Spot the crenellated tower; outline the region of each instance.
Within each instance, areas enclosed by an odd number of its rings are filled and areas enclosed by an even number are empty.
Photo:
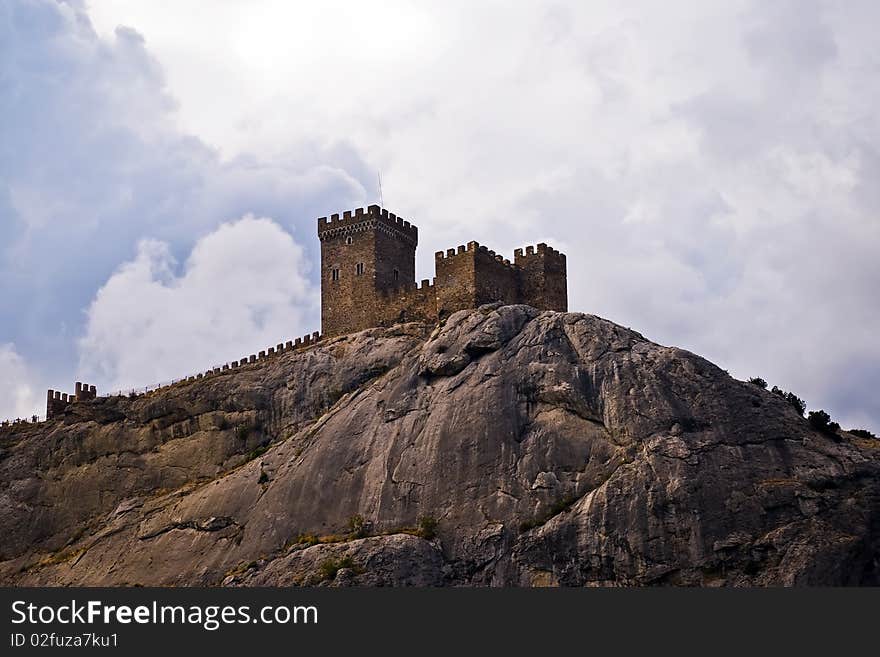
[[[514,253],[514,263],[520,270],[522,303],[544,310],[567,311],[567,268],[565,255],[543,243],[539,243],[536,248],[530,246],[525,249],[516,249]]]
[[[416,227],[377,205],[372,205],[365,209],[361,208],[345,212],[342,217],[336,214],[318,219],[318,234],[321,246],[322,335],[336,335],[348,333],[379,325],[379,311],[389,297],[415,285],[415,252],[418,241],[418,231]]]

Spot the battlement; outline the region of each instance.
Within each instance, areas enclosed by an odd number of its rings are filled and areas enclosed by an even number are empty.
[[[51,419],[63,413],[71,403],[92,400],[97,397],[97,391],[96,386],[85,384],[81,382],[75,382],[75,392],[71,394],[65,393],[51,389],[47,390],[47,411],[46,415],[47,419]]]
[[[204,373],[204,376],[221,373],[232,369],[236,369],[260,361],[316,344],[324,338],[319,332],[313,332],[295,340],[279,343],[274,346],[269,346],[265,350],[261,350],[256,354],[251,354],[240,359],[212,369]]]
[[[96,386],[92,385],[84,384],[80,382],[75,382],[75,390],[74,397],[76,401],[83,401],[97,398],[97,393]]]
[[[532,258],[545,257],[557,257],[565,260],[565,255],[557,250],[544,243],[538,243],[535,247],[531,246],[525,247],[525,251],[521,248],[515,249],[514,254],[515,263],[520,263],[521,260]]]
[[[66,403],[74,399],[73,397],[68,395],[68,393],[64,393],[50,389],[47,392],[47,400],[62,401]]]
[[[493,261],[502,266],[509,268],[513,266],[510,260],[503,257],[503,256],[484,246],[480,246],[477,250],[477,257],[481,257],[489,261]]]
[[[338,213],[327,217],[318,217],[318,236],[321,241],[348,235],[352,233],[376,229],[385,231],[416,246],[418,239],[418,229],[408,221],[376,205],[371,205],[366,208],[357,208],[353,210],[343,212],[341,218]]]
[[[448,249],[445,251],[439,251],[435,252],[435,262],[438,260],[450,259],[460,255],[474,255],[478,250],[487,248],[475,241],[467,242],[467,245],[460,245],[455,249]]]
[[[423,279],[418,282],[408,282],[400,288],[389,293],[385,293],[382,295],[386,298],[393,298],[403,294],[409,294],[415,292],[429,292],[434,289],[434,281],[431,279]]]

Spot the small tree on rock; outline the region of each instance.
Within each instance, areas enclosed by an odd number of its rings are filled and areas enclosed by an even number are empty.
[[[819,431],[828,435],[836,436],[840,428],[839,424],[831,421],[830,415],[823,410],[809,412],[808,421],[810,426]]]
[[[794,409],[802,416],[803,416],[806,409],[806,405],[805,401],[800,398],[792,392],[788,392],[785,394],[785,398]]]

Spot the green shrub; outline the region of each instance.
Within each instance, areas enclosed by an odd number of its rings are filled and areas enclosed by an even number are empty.
[[[864,429],[852,429],[848,432],[861,438],[872,439],[877,439],[876,435],[869,431]]]
[[[774,385],[771,392],[783,398],[802,416],[803,416],[806,409],[806,402],[793,393],[791,392],[787,392]]]
[[[322,580],[333,580],[341,569],[346,568],[358,570],[356,564],[350,556],[346,556],[339,559],[327,558],[320,563],[318,571]]]
[[[828,435],[836,436],[837,432],[840,428],[839,424],[831,421],[830,415],[823,410],[816,411],[811,411],[809,414],[808,421],[811,427],[819,431]]]
[[[297,545],[305,545],[310,547],[321,543],[320,538],[314,534],[309,533],[307,534],[301,534],[297,537],[293,543]]]
[[[235,437],[241,441],[245,441],[250,434],[251,430],[250,425],[243,423],[236,426],[235,431]]]
[[[350,517],[348,521],[348,529],[352,537],[357,538],[364,538],[367,534],[367,528],[365,520],[359,513]]]
[[[785,398],[789,403],[799,414],[799,415],[803,416],[806,409],[806,402],[791,392],[786,392]]]
[[[417,535],[426,540],[431,540],[436,537],[439,523],[437,519],[430,515],[423,515],[418,520],[418,526]]]
[[[265,471],[261,469],[260,474],[258,481],[259,485],[260,484],[268,483],[269,479],[268,475]]]
[[[253,460],[263,455],[268,449],[269,445],[260,445],[255,448],[250,452],[246,455],[246,460],[249,461]]]
[[[767,389],[768,384],[765,380],[759,377],[753,377],[748,380],[748,382],[759,387],[763,389]]]

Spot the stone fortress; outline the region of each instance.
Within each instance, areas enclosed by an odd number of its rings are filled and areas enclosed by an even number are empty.
[[[375,205],[356,210],[318,219],[318,234],[321,244],[321,275],[322,335],[330,337],[375,327],[410,321],[438,322],[457,310],[474,308],[487,303],[526,304],[542,310],[567,311],[566,256],[545,244],[515,250],[513,263],[474,241],[450,250],[435,252],[435,279],[415,283],[415,253],[418,241],[418,227]]]
[[[486,303],[525,304],[542,310],[567,311],[566,256],[543,243],[514,251],[513,263],[476,242],[435,253],[435,279],[415,282],[415,253],[418,241],[418,227],[376,205],[317,220],[318,237],[321,243],[321,331],[267,349],[198,374],[171,382],[167,385],[200,379],[253,364],[262,359],[313,345],[321,340],[367,329],[412,321],[435,323],[460,310],[476,308]],[[76,382],[74,394],[48,390],[46,420],[62,415],[71,403],[96,399],[96,386]],[[165,386],[148,386],[145,393]]]

